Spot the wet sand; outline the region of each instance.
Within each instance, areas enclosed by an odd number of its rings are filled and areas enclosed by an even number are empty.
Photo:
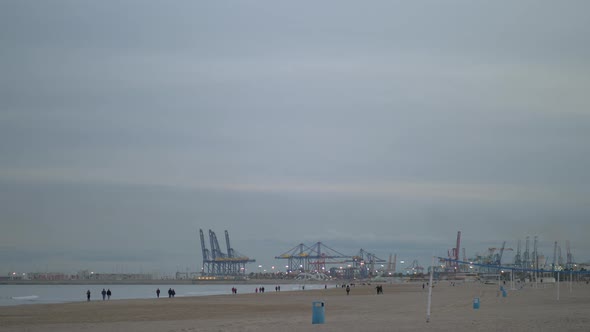
[[[538,289],[528,286],[520,290],[508,291],[508,297],[502,297],[497,285],[485,285],[477,283],[456,284],[453,288],[449,282],[440,282],[433,290],[430,322],[426,323],[427,289],[422,290],[422,283],[384,285],[384,295],[376,295],[375,285],[353,287],[348,297],[344,289],[332,287],[326,290],[287,292],[268,291],[264,294],[246,294],[136,300],[119,300],[40,305],[28,305],[0,308],[0,331],[202,331],[424,331],[523,331],[527,330],[544,331],[590,331],[590,284],[574,284],[571,294],[567,283],[561,283],[559,302],[555,285],[546,285]],[[325,323],[312,325],[312,301],[323,301],[325,305]],[[480,310],[474,310],[471,305],[474,297],[480,297]]]

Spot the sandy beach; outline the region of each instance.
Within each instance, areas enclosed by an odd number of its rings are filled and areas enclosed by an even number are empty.
[[[478,283],[457,283],[455,287],[445,281],[435,285],[433,292],[430,322],[426,323],[427,288],[423,290],[421,283],[384,285],[384,295],[377,295],[375,289],[376,284],[353,287],[348,297],[345,290],[332,285],[326,290],[287,292],[268,291],[264,294],[247,294],[136,300],[118,300],[39,305],[26,305],[0,308],[0,331],[6,331],[178,331],[423,331],[523,331],[527,330],[542,331],[590,331],[590,284],[574,284],[571,293],[567,283],[561,283],[559,302],[555,285],[546,285],[542,288],[525,287],[519,290],[509,291],[507,297],[502,297],[497,285],[485,285]],[[312,325],[312,301],[323,301],[325,305],[325,323]],[[480,297],[480,310],[473,310],[473,297]]]

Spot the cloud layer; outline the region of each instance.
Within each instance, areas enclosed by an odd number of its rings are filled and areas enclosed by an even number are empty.
[[[5,1],[0,4],[0,39],[3,43],[0,61],[0,218],[4,230],[0,235],[0,274],[16,269],[103,269],[108,272],[123,264],[135,270],[173,271],[201,266],[197,229],[230,230],[236,249],[255,257],[264,265],[276,264],[272,257],[301,242],[323,241],[339,251],[375,250],[382,258],[393,252],[426,262],[433,251],[442,256],[452,246],[457,229],[463,231],[468,256],[508,241],[511,246],[528,235],[539,235],[549,255],[553,241],[570,240],[579,260],[588,260],[588,205],[590,118],[588,95],[590,83],[588,3],[572,1],[565,5],[548,1],[475,3],[471,1],[409,3],[385,1],[366,4],[345,1],[296,3],[217,1],[213,3],[136,1],[83,3],[65,0],[42,3],[34,1]]]

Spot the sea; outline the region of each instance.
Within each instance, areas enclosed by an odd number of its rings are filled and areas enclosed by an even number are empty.
[[[174,289],[177,297],[205,296],[214,295],[231,294],[232,287],[237,288],[239,294],[255,292],[257,288],[264,287],[266,292],[275,292],[275,284],[243,284],[233,285],[229,284],[167,285],[112,285],[94,285],[0,285],[0,306],[9,306],[31,304],[38,304],[80,302],[86,302],[86,293],[89,289],[91,293],[91,301],[102,301],[102,289],[111,290],[111,300],[126,299],[141,299],[156,298],[156,291],[159,287],[161,292],[160,297],[168,297],[168,289]],[[315,289],[323,289],[325,285],[313,284],[280,284],[281,291],[305,291]]]

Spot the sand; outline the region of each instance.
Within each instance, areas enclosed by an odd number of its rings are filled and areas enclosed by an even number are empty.
[[[508,297],[502,297],[497,285],[485,285],[477,283],[456,284],[453,288],[449,282],[439,282],[433,290],[430,322],[426,323],[427,288],[423,291],[421,283],[384,285],[384,295],[376,295],[375,284],[351,288],[351,294],[347,296],[345,290],[331,286],[326,290],[290,292],[267,292],[263,294],[246,294],[199,297],[99,301],[43,305],[26,305],[10,307],[0,307],[0,331],[102,331],[338,331],[556,331],[590,331],[590,284],[574,284],[571,294],[567,283],[561,283],[559,302],[555,285],[544,285],[536,289],[530,286],[514,291],[508,291]],[[325,323],[312,325],[312,301],[323,301],[325,305]],[[474,297],[480,297],[480,309],[475,311],[471,305]]]

